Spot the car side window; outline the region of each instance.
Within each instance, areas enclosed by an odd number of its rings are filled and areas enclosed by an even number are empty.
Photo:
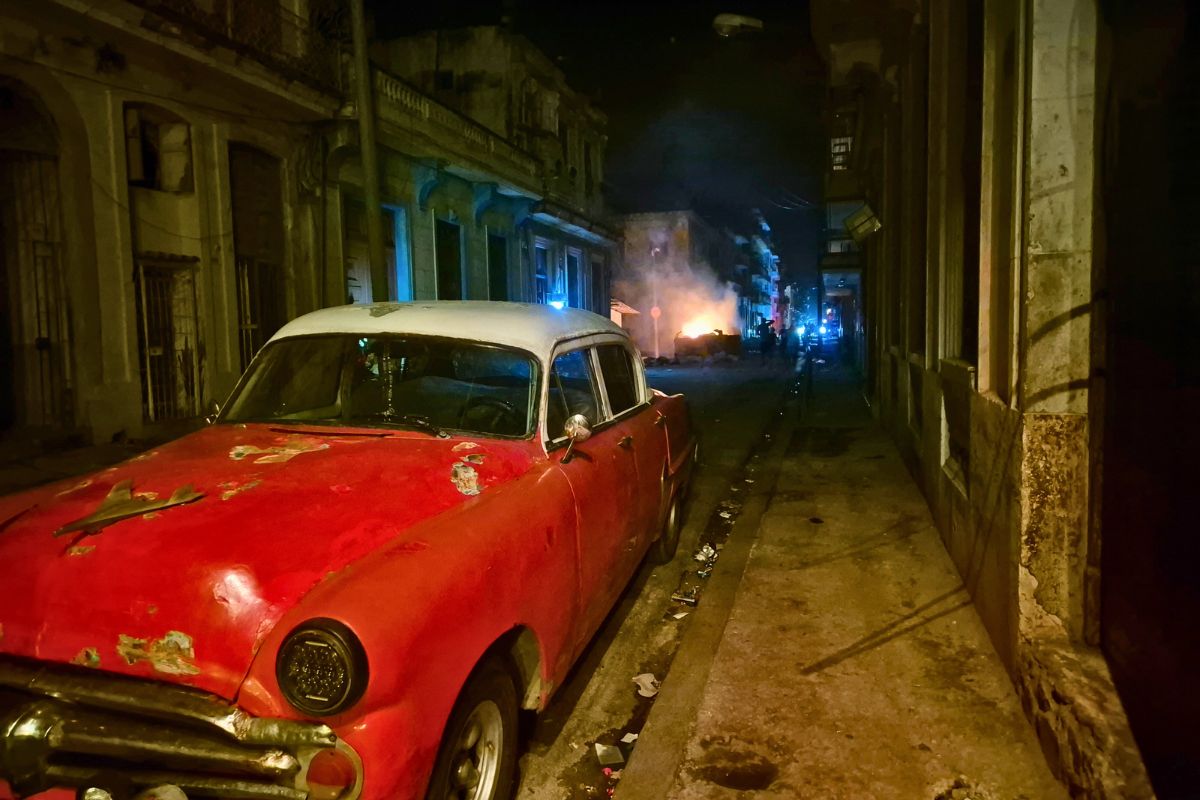
[[[638,405],[640,401],[636,374],[629,351],[619,344],[607,344],[597,347],[597,354],[611,411],[614,417]]]
[[[563,437],[563,429],[567,418],[575,414],[581,414],[586,417],[590,425],[594,425],[599,421],[596,385],[593,378],[590,360],[586,348],[561,354],[554,359],[550,372],[548,387],[547,418],[546,434],[551,440]]]

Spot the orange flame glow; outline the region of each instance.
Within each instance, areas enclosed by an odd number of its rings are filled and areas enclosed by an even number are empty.
[[[713,332],[718,326],[711,317],[698,317],[690,320],[683,325],[681,331],[684,336],[691,338],[696,338]]]

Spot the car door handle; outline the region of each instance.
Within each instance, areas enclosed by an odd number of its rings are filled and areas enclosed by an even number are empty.
[[[633,438],[631,435],[627,435],[618,440],[617,444],[621,447],[627,449],[631,449],[633,442]]]
[[[660,412],[656,412],[656,417],[653,424],[656,426],[661,427],[666,424],[666,417]]]

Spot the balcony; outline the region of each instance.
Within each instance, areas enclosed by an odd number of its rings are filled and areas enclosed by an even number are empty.
[[[526,194],[540,195],[541,184],[539,164],[534,157],[484,126],[435,101],[400,79],[376,67],[374,73],[378,117],[381,124],[381,137],[386,141],[389,127],[407,140],[411,131],[419,131],[446,150],[451,159],[477,174],[478,180],[497,179]],[[353,86],[352,67],[348,62],[345,86]]]
[[[342,0],[129,0],[132,4],[150,13],[142,21],[143,26],[176,38],[205,50],[218,45],[259,63],[289,79],[298,81],[325,92],[340,93],[344,88],[339,67],[342,50],[348,50],[349,32],[349,12]]]

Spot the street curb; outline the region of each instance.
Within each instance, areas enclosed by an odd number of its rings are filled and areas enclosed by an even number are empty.
[[[627,800],[659,800],[666,797],[682,764],[717,651],[722,639],[752,550],[757,541],[761,520],[775,491],[784,455],[798,425],[800,404],[785,394],[783,417],[741,513],[734,524],[717,566],[707,584],[690,626],[672,660],[672,667],[662,682],[660,691],[614,794],[615,798]]]

